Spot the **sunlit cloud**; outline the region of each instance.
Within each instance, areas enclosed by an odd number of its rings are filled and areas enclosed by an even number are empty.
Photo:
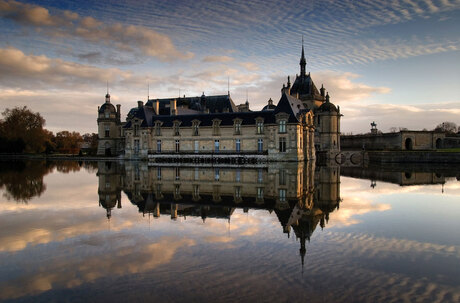
[[[49,35],[64,38],[80,38],[91,43],[115,47],[120,50],[137,53],[140,49],[141,54],[157,58],[163,61],[169,61],[177,59],[189,59],[195,55],[190,52],[180,52],[174,45],[170,37],[148,28],[142,26],[126,25],[120,23],[106,24],[92,17],[86,17],[80,16],[76,13],[67,11],[56,11],[54,15],[50,14],[49,10],[43,7],[34,5],[26,4],[14,1],[2,1],[0,3],[0,14],[5,18],[10,19],[21,24],[30,25],[43,29]]]
[[[207,56],[201,61],[206,62],[230,62],[234,60],[234,58],[227,56]]]

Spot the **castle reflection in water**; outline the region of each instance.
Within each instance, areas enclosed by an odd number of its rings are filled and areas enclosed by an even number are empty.
[[[280,223],[282,231],[289,237],[293,233],[300,242],[300,253],[303,264],[307,242],[318,225],[323,229],[329,221],[329,213],[339,208],[340,200],[340,166],[327,166],[315,167],[314,163],[301,163],[270,165],[262,168],[186,167],[149,166],[146,162],[126,162],[122,164],[115,162],[98,162],[99,205],[106,209],[107,219],[111,218],[114,208],[122,208],[121,191],[125,193],[132,204],[137,206],[140,213],[159,217],[167,214],[173,221],[179,217],[193,216],[202,218],[203,222],[209,217],[230,220],[235,209],[239,208],[247,212],[251,209],[264,210],[275,213]]]

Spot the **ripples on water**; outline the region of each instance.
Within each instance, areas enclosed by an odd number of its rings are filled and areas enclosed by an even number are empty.
[[[168,302],[239,301],[384,302],[391,301],[458,302],[460,298],[460,202],[459,169],[436,167],[374,167],[366,168],[286,164],[252,168],[196,167],[160,167],[134,162],[0,162],[0,301],[140,301],[151,300]]]

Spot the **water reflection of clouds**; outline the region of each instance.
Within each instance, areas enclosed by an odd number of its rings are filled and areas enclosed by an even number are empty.
[[[70,288],[108,276],[115,276],[134,274],[151,270],[161,265],[169,263],[178,249],[182,250],[195,244],[194,240],[178,237],[161,237],[157,242],[153,243],[136,234],[122,235],[110,234],[112,235],[94,235],[91,241],[93,245],[87,245],[86,239],[60,244],[60,250],[67,253],[54,255],[52,259],[44,258],[40,264],[34,263],[29,266],[22,266],[20,271],[0,287],[0,299],[9,299],[36,294],[51,289]],[[49,252],[45,249],[33,252],[37,257],[42,258]],[[20,254],[14,258],[21,258]]]
[[[341,192],[350,192],[366,194],[395,194],[393,193],[401,194],[406,193],[429,194],[442,194],[447,195],[460,196],[460,183],[454,178],[446,178],[446,182],[444,185],[440,183],[436,184],[419,185],[401,186],[400,185],[382,181],[376,181],[375,187],[371,189],[371,180],[348,177],[341,176]]]
[[[340,205],[340,210],[335,212],[330,213],[330,217],[328,227],[343,226],[348,226],[360,223],[361,222],[357,216],[366,214],[370,212],[381,211],[386,211],[391,209],[391,205],[384,203],[374,203],[371,201],[362,197],[350,196],[349,197],[347,193],[343,195],[343,201]]]
[[[363,233],[355,234],[328,229],[333,226],[347,226],[359,223],[359,216],[390,209],[390,204],[374,202],[376,192],[368,187],[369,181],[342,177],[341,191],[343,198],[340,209],[330,213],[329,223],[323,232],[316,231],[307,247],[305,277],[300,281],[293,277],[300,271],[298,243],[286,242],[281,226],[275,214],[264,210],[251,210],[245,214],[241,208],[234,211],[229,220],[207,217],[205,224],[200,217],[179,217],[175,222],[166,214],[157,219],[144,216],[123,196],[123,209],[114,209],[109,228],[104,208],[97,208],[97,181],[90,174],[81,171],[64,176],[53,174],[45,177],[50,189],[42,197],[33,199],[28,205],[15,209],[21,212],[20,221],[2,208],[0,214],[4,229],[0,231],[0,267],[11,273],[11,267],[21,267],[8,277],[0,276],[0,298],[8,299],[43,293],[51,289],[78,288],[88,282],[94,283],[105,277],[128,277],[133,274],[150,274],[167,284],[170,289],[180,289],[184,293],[195,293],[197,285],[214,285],[205,289],[206,297],[217,296],[232,302],[233,285],[239,284],[239,295],[248,300],[260,289],[264,298],[284,298],[288,301],[300,300],[294,294],[304,294],[307,288],[313,294],[315,287],[329,285],[342,286],[328,289],[327,300],[332,301],[346,300],[365,301],[387,301],[397,297],[409,300],[415,296],[421,301],[457,301],[460,297],[457,279],[453,278],[455,269],[449,270],[446,264],[460,263],[460,247],[453,245],[443,245],[404,239],[387,238]],[[407,187],[379,182],[393,192],[399,192]],[[169,268],[181,273],[180,279],[171,279]],[[81,194],[79,182],[92,193]],[[419,271],[420,263],[433,271]],[[284,292],[288,282],[292,295]],[[24,262],[32,257],[35,262]],[[167,264],[168,269],[159,267]]]

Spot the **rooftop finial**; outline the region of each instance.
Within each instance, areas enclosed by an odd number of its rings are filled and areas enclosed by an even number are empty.
[[[299,62],[301,69],[301,77],[306,75],[306,61],[304,53],[304,43],[303,34],[302,37],[302,50],[300,64]]]

